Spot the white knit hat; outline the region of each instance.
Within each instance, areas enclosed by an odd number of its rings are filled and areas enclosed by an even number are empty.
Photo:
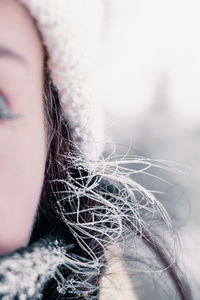
[[[73,136],[76,141],[81,141],[81,146],[83,153],[88,160],[96,159],[102,150],[103,142],[103,125],[101,113],[101,103],[103,95],[103,78],[102,69],[103,63],[102,46],[104,15],[103,10],[103,0],[19,0],[28,10],[37,23],[38,28],[42,36],[50,58],[48,64],[52,79],[58,89],[61,103],[66,115],[67,120],[73,129]]]

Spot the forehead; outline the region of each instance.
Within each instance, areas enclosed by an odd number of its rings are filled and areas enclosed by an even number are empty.
[[[31,17],[26,9],[16,0],[0,0],[0,44],[1,50],[3,50],[5,55],[6,54],[5,50],[15,53],[19,57],[20,57],[29,63],[30,67],[34,69],[41,65],[43,60],[43,50],[41,41],[37,30]]]

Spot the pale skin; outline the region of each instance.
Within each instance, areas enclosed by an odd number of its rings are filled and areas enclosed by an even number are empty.
[[[44,58],[42,44],[39,35],[31,17],[26,10],[18,1],[12,0],[0,0],[0,106],[0,112],[1,114],[2,103],[9,109],[9,113],[18,117],[14,119],[0,119],[0,255],[7,253],[26,245],[31,229],[39,201],[43,184],[47,151],[46,142],[46,136],[44,122],[43,99],[42,95],[43,91],[43,63]]]

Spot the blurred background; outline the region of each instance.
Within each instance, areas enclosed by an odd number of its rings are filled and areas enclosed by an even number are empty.
[[[170,172],[167,179],[171,184],[162,185],[154,180],[150,182],[148,178],[141,178],[143,184],[164,192],[160,199],[169,212],[175,226],[179,232],[181,243],[181,253],[183,268],[187,274],[193,289],[194,299],[199,299],[199,289],[200,273],[199,269],[200,261],[199,255],[200,245],[200,152],[200,37],[200,19],[199,15],[200,7],[200,2],[196,0],[170,0],[166,1],[156,0],[109,0],[108,5],[108,14],[112,21],[107,23],[109,33],[105,36],[106,48],[106,93],[104,106],[107,113],[107,132],[112,134],[117,145],[117,150],[119,154],[125,153],[139,155],[154,159],[158,159],[176,162],[184,173]],[[177,299],[164,288],[154,288],[147,282],[148,287],[144,290],[141,285],[136,283],[136,292],[140,299]]]

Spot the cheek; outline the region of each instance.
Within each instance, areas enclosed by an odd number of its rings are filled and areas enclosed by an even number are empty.
[[[42,105],[38,105],[38,102],[30,101],[28,106],[24,105],[22,115],[18,120],[0,123],[0,254],[9,252],[25,244],[29,235],[33,220],[37,207],[43,183],[44,177],[46,157],[46,136],[44,126]]]

